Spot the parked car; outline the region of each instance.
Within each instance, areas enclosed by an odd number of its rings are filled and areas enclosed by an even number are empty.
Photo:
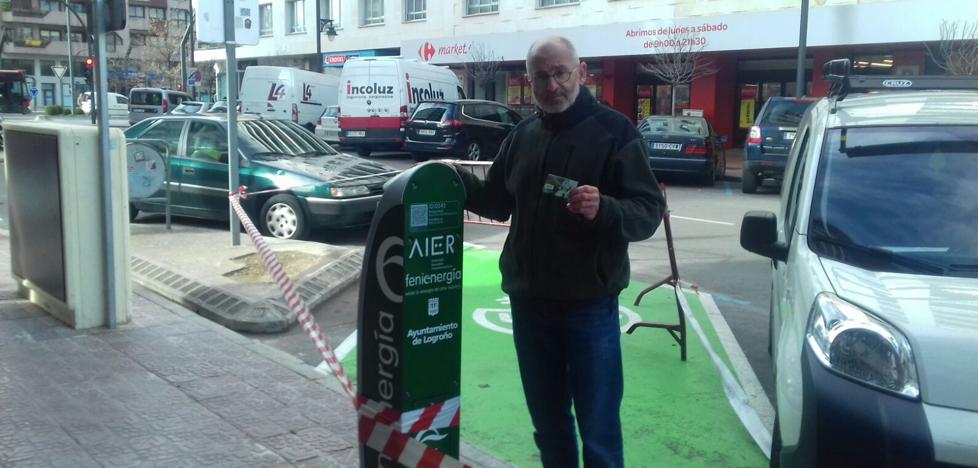
[[[779,213],[751,212],[744,215],[740,245],[773,261],[770,342],[775,379],[776,413],[771,454],[771,466],[978,466],[978,251],[978,102],[978,81],[974,78],[891,76],[848,77],[849,60],[828,62],[824,74],[835,81],[833,95],[818,102],[803,118],[789,157]],[[855,94],[873,88],[881,92]]]
[[[746,143],[742,171],[742,192],[747,193],[756,193],[757,187],[767,180],[779,186],[784,177],[785,163],[799,124],[805,112],[816,100],[809,98],[770,97],[760,110],[751,129]]]
[[[127,97],[117,93],[108,92],[107,97],[109,104],[109,118],[127,118],[129,113],[128,107],[129,101]],[[90,114],[92,111],[93,96],[92,92],[88,91],[80,94],[78,101],[80,107],[85,114]]]
[[[284,239],[302,239],[315,229],[369,225],[385,184],[397,171],[382,164],[338,152],[304,128],[293,122],[263,119],[259,116],[241,115],[239,121],[240,183],[254,193],[242,203],[251,217],[265,234]],[[125,130],[127,140],[154,139],[167,142],[171,160],[171,210],[174,215],[214,219],[228,219],[228,161],[226,116],[195,114],[165,116],[145,120]],[[162,213],[166,209],[163,190],[149,198],[131,203],[130,215],[133,219],[138,212]]]
[[[202,101],[183,101],[173,109],[169,114],[192,114],[205,112],[210,106],[210,104]]]
[[[316,135],[327,142],[334,143],[339,143],[339,134],[340,130],[338,122],[339,106],[328,106],[318,121],[315,130]]]
[[[672,172],[697,174],[702,183],[711,186],[725,175],[726,163],[725,154],[720,139],[708,121],[702,117],[680,116],[649,116],[637,127],[649,146],[650,164],[654,172]]]
[[[423,161],[434,155],[454,156],[470,160],[493,160],[503,140],[522,118],[519,114],[505,105],[492,101],[468,99],[453,101],[434,101],[422,102],[405,126],[406,130],[405,150],[410,151],[417,161]]]
[[[183,92],[164,88],[134,88],[130,90],[129,99],[129,121],[130,125],[134,124],[144,119],[155,116],[166,114],[178,106],[181,102],[192,99],[189,95]]]
[[[315,130],[316,122],[328,105],[336,105],[340,80],[337,76],[289,67],[273,66],[248,66],[245,71],[241,81],[240,108],[242,112],[258,114],[270,119],[290,120],[299,124],[311,131]]]
[[[227,114],[227,99],[223,99],[216,101],[211,105],[210,105],[208,109],[204,110],[203,113],[213,114],[214,113],[222,113]]]

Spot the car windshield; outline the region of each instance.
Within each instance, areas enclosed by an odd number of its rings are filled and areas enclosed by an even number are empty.
[[[798,127],[799,124],[805,112],[813,102],[800,100],[770,100],[760,123],[761,126],[777,126]]]
[[[283,157],[325,155],[334,155],[338,152],[304,128],[290,121],[272,120],[250,120],[239,123],[239,140],[242,148],[247,155],[254,157],[264,157],[268,156]]]
[[[412,120],[418,121],[441,122],[447,118],[452,108],[452,104],[446,103],[421,103],[412,117]]]
[[[339,108],[336,106],[328,106],[323,115],[325,117],[337,117],[339,114]]]
[[[683,117],[652,117],[645,120],[640,129],[641,133],[656,135],[697,136],[705,136],[707,132],[707,126],[704,119]]]
[[[809,230],[812,249],[821,255],[872,270],[934,275],[978,277],[978,160],[978,126],[893,126],[885,127],[835,129],[829,130],[817,173]]]

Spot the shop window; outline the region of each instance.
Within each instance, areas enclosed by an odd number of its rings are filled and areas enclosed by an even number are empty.
[[[860,75],[888,75],[892,74],[894,60],[892,55],[884,54],[878,54],[876,55],[866,55],[854,57],[852,64],[853,74]]]

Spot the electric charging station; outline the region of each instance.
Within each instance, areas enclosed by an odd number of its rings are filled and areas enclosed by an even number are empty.
[[[361,280],[358,322],[357,384],[361,396],[390,407],[401,418],[393,424],[397,430],[452,457],[459,457],[459,407],[461,358],[461,322],[464,186],[454,169],[440,162],[429,162],[405,171],[388,183],[373,219],[366,246]],[[390,466],[394,464],[382,454],[361,443],[360,450],[361,467]]]

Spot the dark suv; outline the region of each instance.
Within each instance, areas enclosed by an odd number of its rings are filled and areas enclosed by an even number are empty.
[[[747,193],[754,193],[759,185],[766,179],[773,179],[779,186],[783,179],[786,160],[800,122],[805,112],[816,100],[808,98],[770,97],[760,110],[750,131],[745,149],[742,179],[742,192]]]
[[[484,100],[459,100],[457,101],[431,101],[420,103],[413,115],[406,125],[406,140],[404,149],[412,153],[416,161],[425,161],[432,155],[446,155],[460,157],[471,160],[493,160],[503,140],[521,119],[520,115],[508,107],[497,102]]]

